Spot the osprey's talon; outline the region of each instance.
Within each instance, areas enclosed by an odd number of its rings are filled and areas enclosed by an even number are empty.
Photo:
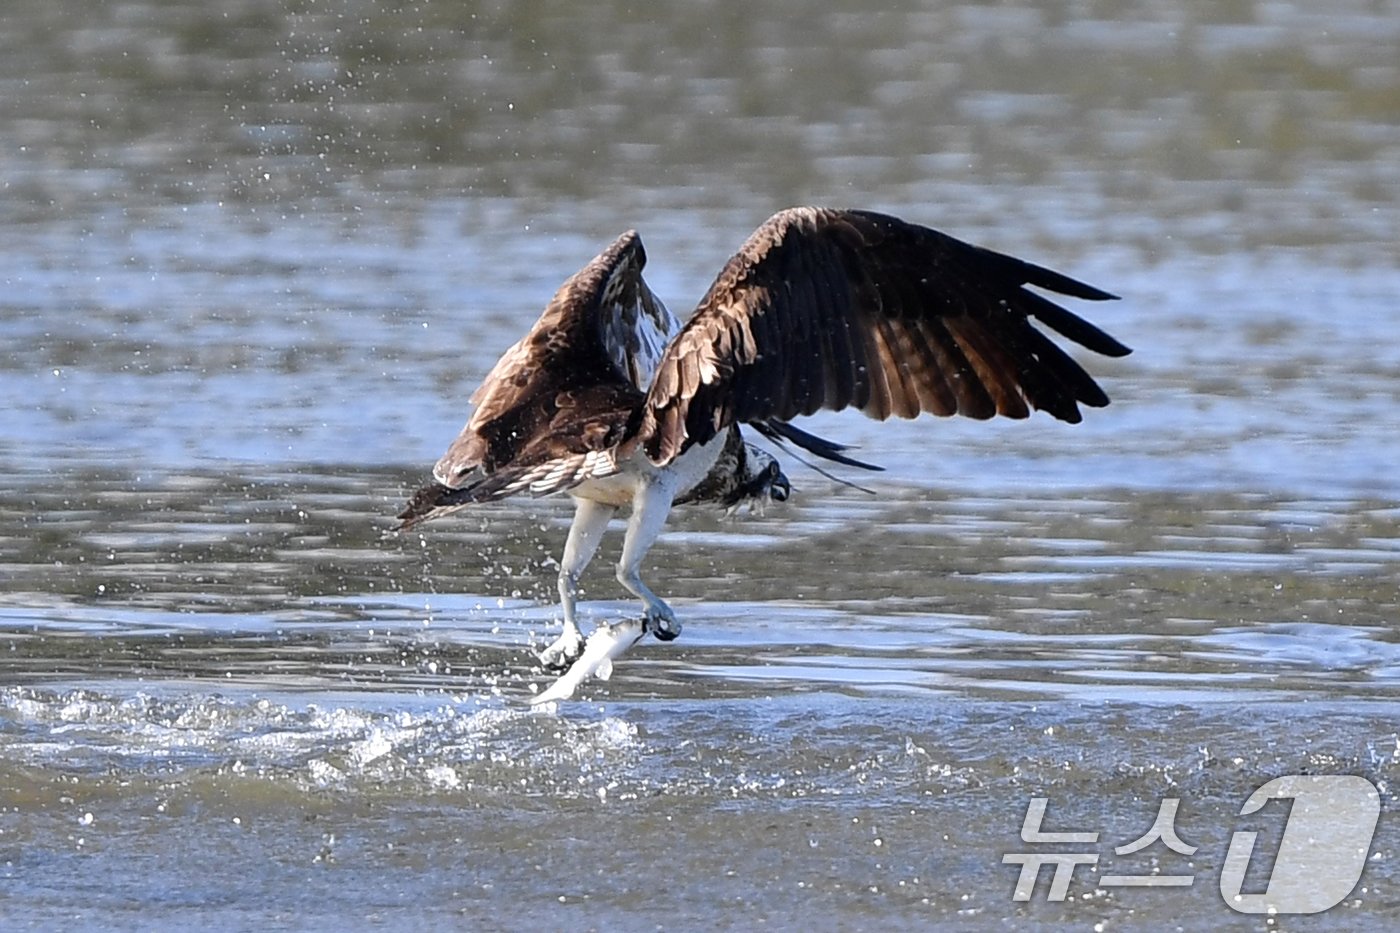
[[[664,604],[648,607],[643,622],[643,630],[655,636],[658,640],[668,642],[674,640],[681,634],[682,626],[671,610]]]
[[[565,632],[546,648],[537,653],[537,657],[544,670],[557,673],[566,672],[582,656],[585,646],[585,641],[577,627],[571,629],[566,628]]]

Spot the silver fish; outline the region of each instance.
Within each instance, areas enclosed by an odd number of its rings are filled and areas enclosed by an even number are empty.
[[[610,678],[614,660],[631,648],[646,632],[643,621],[639,619],[598,626],[586,641],[583,652],[576,662],[546,690],[529,701],[532,706],[570,698],[580,684],[591,676],[606,680]]]

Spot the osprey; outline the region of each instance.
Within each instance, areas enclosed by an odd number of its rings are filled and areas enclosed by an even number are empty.
[[[399,531],[469,505],[521,493],[538,496],[567,491],[577,506],[557,574],[564,633],[539,655],[546,668],[564,670],[586,653],[593,663],[548,694],[567,697],[578,680],[595,670],[606,677],[612,659],[645,632],[670,641],[682,630],[671,608],[642,582],[638,569],[675,504],[709,502],[731,507],[788,498],[790,485],[773,456],[743,441],[741,424],[835,462],[877,470],[842,453],[846,448],[791,426],[796,416],[854,407],[875,420],[921,414],[1024,418],[1035,408],[1068,422],[1081,421],[1079,405],[1103,407],[1109,399],[1084,369],[1032,324],[1032,319],[1092,351],[1117,358],[1131,351],[1108,334],[1025,286],[1088,300],[1110,300],[1113,295],[1045,268],[963,242],[937,231],[874,212],[803,207],[779,212],[756,230],[728,262],[684,326],[653,294],[641,276],[646,254],[635,230],[623,234],[561,287],[531,330],[502,356],[473,395],[473,416],[400,515]],[[640,625],[601,632],[586,644],[575,617],[578,582],[615,513],[630,510],[616,578],[644,604]]]

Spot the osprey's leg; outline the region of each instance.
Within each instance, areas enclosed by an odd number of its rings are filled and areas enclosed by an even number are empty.
[[[558,577],[558,586],[564,618],[564,630],[561,636],[538,655],[542,665],[548,669],[566,670],[584,651],[584,639],[576,621],[576,607],[579,578],[597,550],[609,522],[617,511],[616,507],[580,498],[575,500],[576,512],[567,537]]]
[[[641,561],[660,533],[664,526],[673,502],[674,490],[664,483],[649,483],[634,498],[617,572],[618,582],[643,601],[645,612],[644,627],[662,641],[670,641],[681,633],[681,625],[671,608],[645,585],[640,578]]]

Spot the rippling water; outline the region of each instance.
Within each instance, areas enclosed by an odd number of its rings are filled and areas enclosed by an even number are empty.
[[[0,504],[0,916],[6,929],[291,929],[368,922],[382,928],[1022,927],[1391,929],[1398,913],[1392,809],[1400,686],[1400,351],[1395,231],[1400,225],[1400,9],[1394,2],[1170,4],[826,4],[537,7],[529,4],[84,2],[12,3],[0,17]],[[648,571],[687,624],[680,641],[642,644],[577,702],[531,710],[523,702],[548,682],[529,654],[557,632],[552,579],[569,512],[557,501],[497,503],[407,537],[385,536],[392,515],[466,417],[466,395],[564,278],[628,226],[646,238],[652,287],[682,311],[747,233],[774,209],[810,201],[882,208],[1068,272],[1124,297],[1083,311],[1137,351],[1127,359],[1086,361],[1115,401],[1080,425],[925,421],[886,425],[824,414],[811,425],[887,467],[863,494],[790,463],[795,499],[759,518],[678,512]],[[1380,788],[1384,810],[1365,875],[1345,903],[1318,917],[1249,918],[1226,907],[1217,885],[1242,801],[1270,778],[1291,773],[1361,773]],[[1056,828],[1101,832],[1100,864],[1077,872],[1067,901],[1012,901],[1023,817],[1040,795]],[[1151,825],[1162,797],[1182,800],[1177,827],[1196,853],[1114,854]],[[590,622],[632,612],[607,570],[616,539],[584,582]],[[1106,888],[1102,875],[1156,870],[1194,875],[1187,890]]]

